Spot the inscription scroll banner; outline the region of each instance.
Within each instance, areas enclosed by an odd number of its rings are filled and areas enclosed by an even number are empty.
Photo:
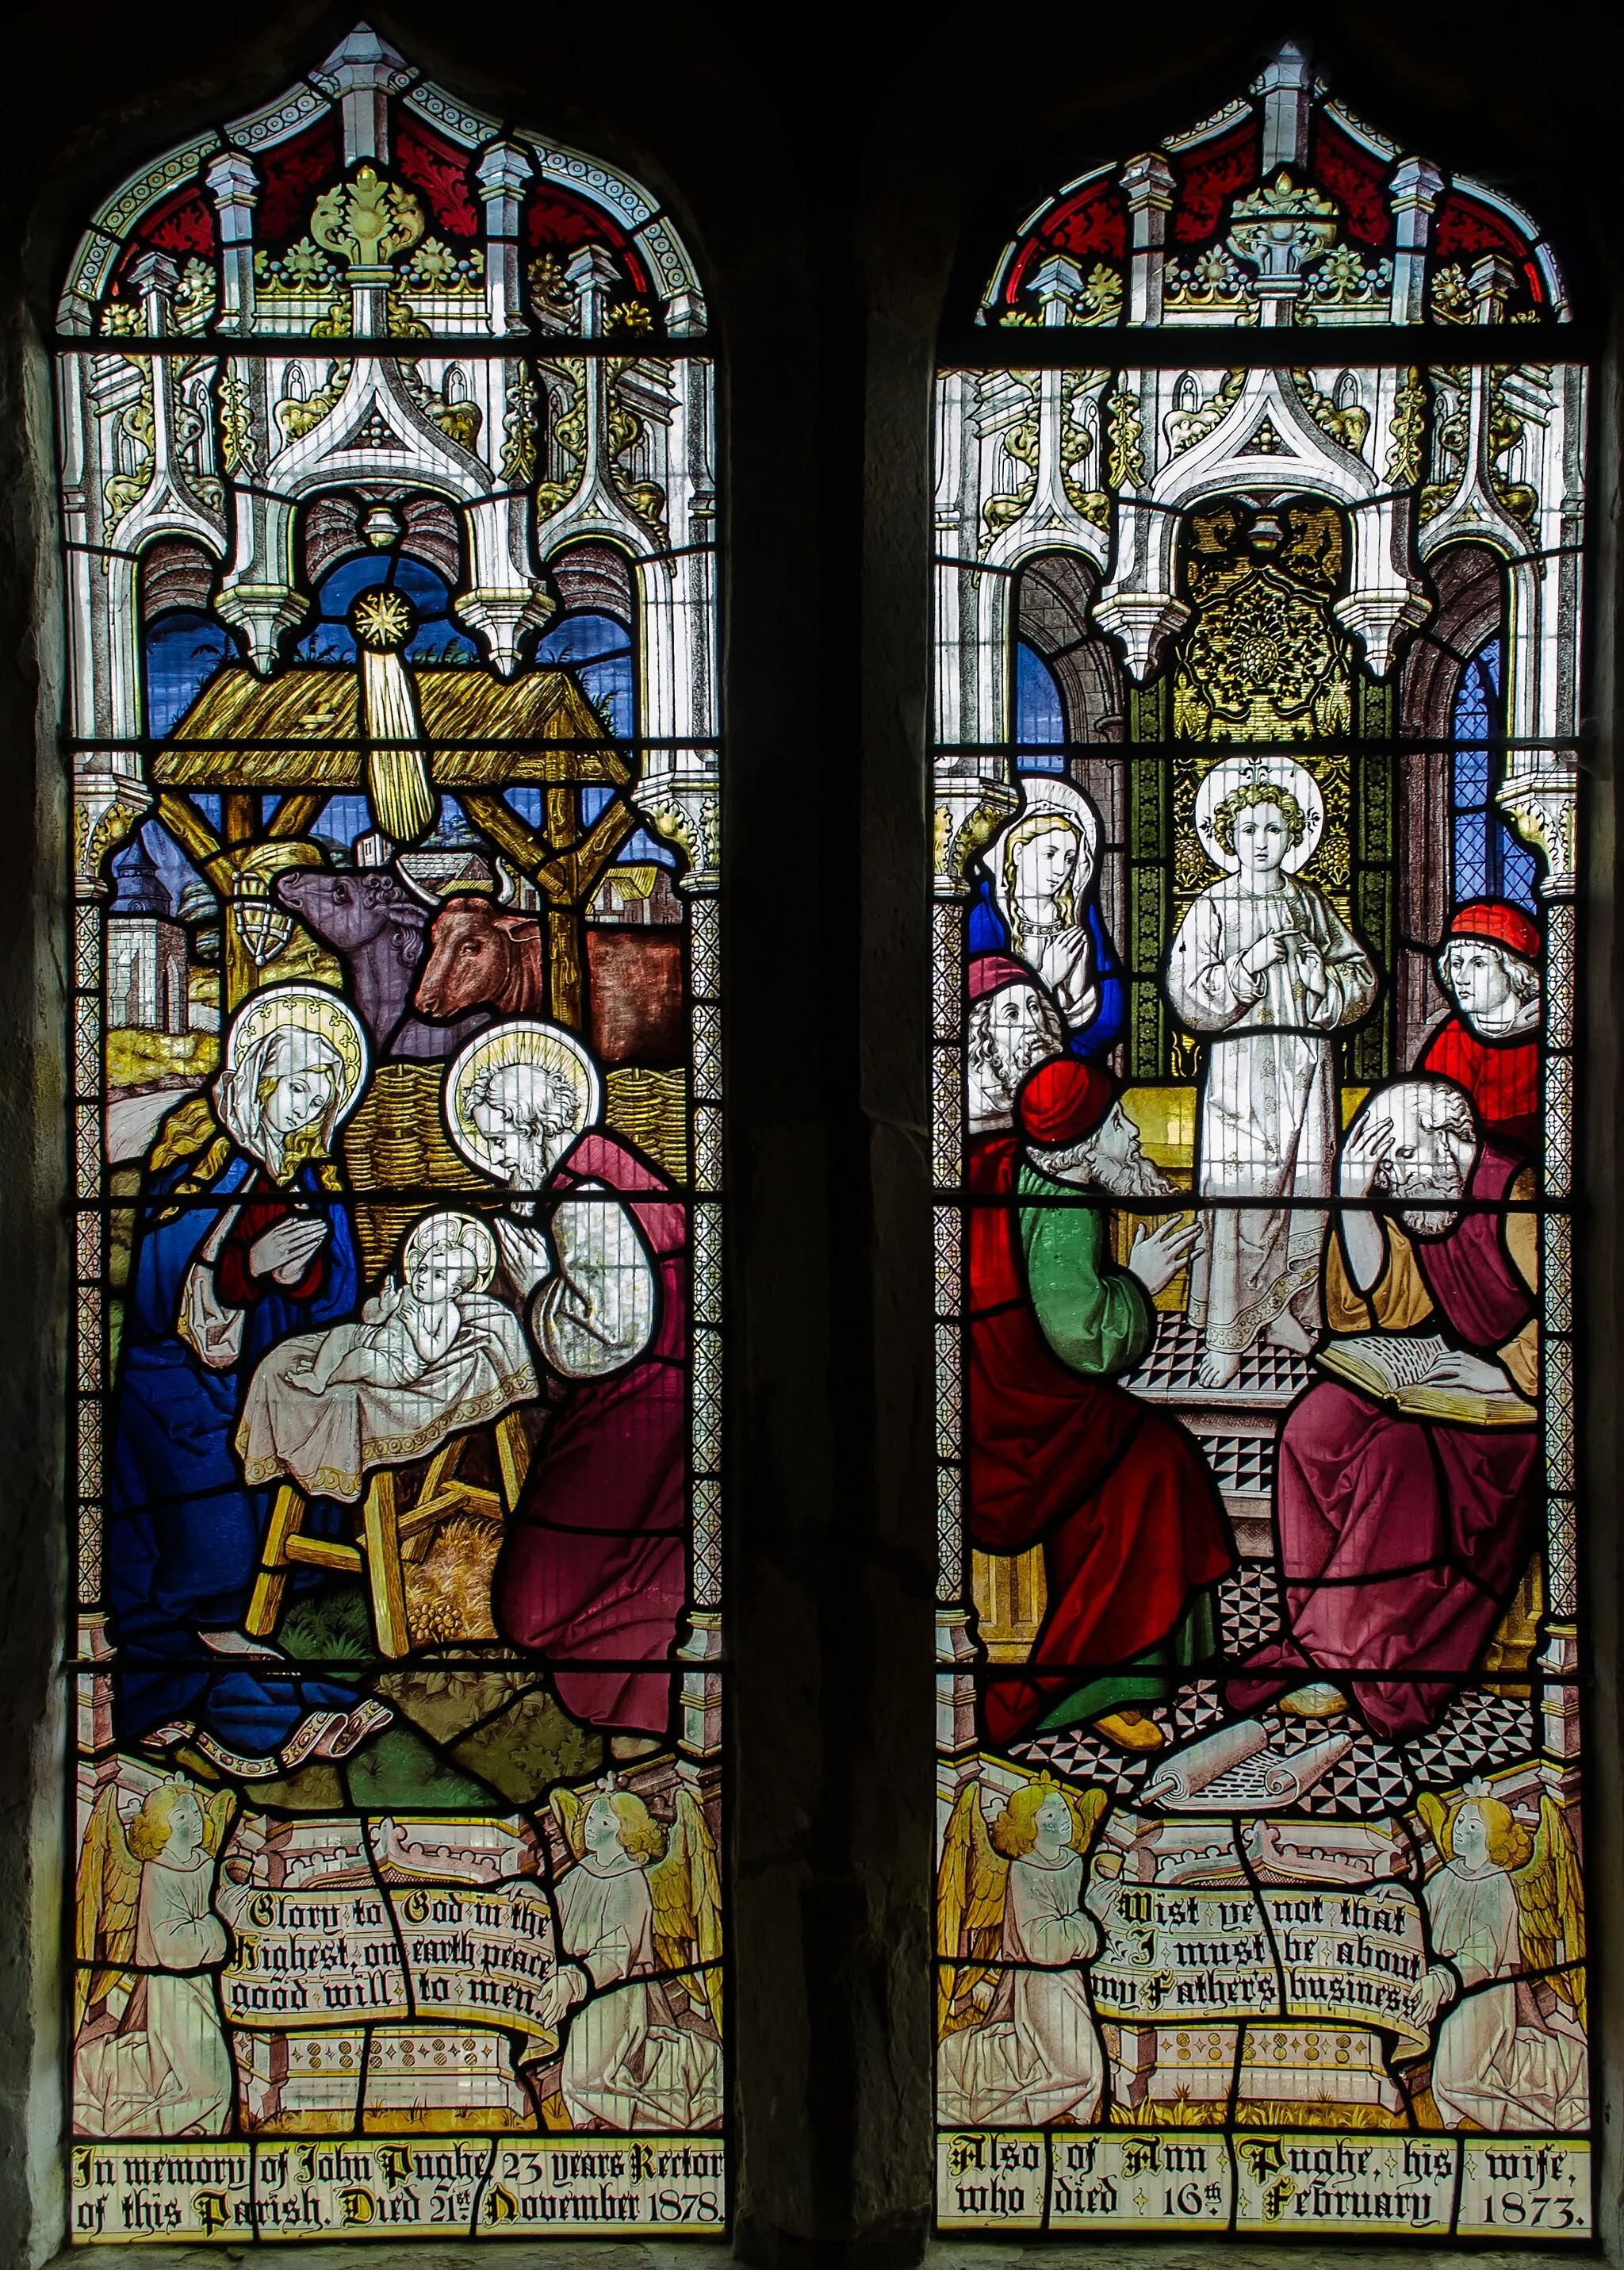
[[[335,2016],[403,2019],[413,2014],[389,1900],[375,1886],[330,1889],[315,1883],[291,1893],[220,1886],[218,1909],[233,1931],[234,1955],[220,1977],[225,2014],[230,2024],[247,2030],[330,2027]]]
[[[1447,2236],[1452,2228],[1458,2141],[1440,2134],[1383,2136],[1288,2132],[1242,2136],[1233,2140],[1236,2164],[1235,2229],[1282,2237],[1301,2232],[1380,2236]]]
[[[1185,2128],[1081,2131],[944,2130],[938,2137],[938,2222],[943,2229],[1228,2229],[1276,2237],[1353,2230],[1380,2237],[1405,2236],[1583,2240],[1592,2229],[1591,2147],[1566,2138],[1458,2138],[1444,2134],[1285,2130],[1197,2131]]]
[[[1057,2135],[1051,2140],[1049,2228],[1227,2229],[1230,2210],[1233,2177],[1225,2138],[1185,2131],[1171,2134],[1116,2130],[1092,2135]]]
[[[169,2244],[396,2236],[413,2239],[518,2236],[533,2231],[716,2237],[726,2214],[725,2148],[716,2138],[572,2139],[554,2143],[501,2135],[473,2140],[356,2140],[243,2144],[187,2141],[99,2143],[75,2148],[70,2168],[70,2229],[76,2243]]]
[[[238,2029],[285,2031],[330,2026],[335,2016],[382,2020],[418,2017],[433,2023],[469,2022],[514,2029],[551,2049],[555,2039],[537,2016],[537,1996],[553,1961],[552,1918],[545,1892],[527,1881],[477,1891],[427,1884],[390,1888],[302,1887],[297,1893],[224,1888],[219,1904],[234,1933],[234,1955],[221,1979],[226,2017]]]
[[[390,1892],[407,1963],[408,1984],[417,2014],[433,2020],[462,2020],[512,2028],[535,2036],[550,2050],[557,2037],[537,2016],[536,1999],[543,1981],[554,1967],[552,1917],[547,1895],[534,1884],[518,1883],[473,1894],[421,1885]]]
[[[1106,1936],[1090,1974],[1098,2015],[1133,2024],[1198,2019],[1276,2018],[1381,2028],[1413,2051],[1425,2049],[1427,2037],[1413,2021],[1413,1997],[1427,1962],[1419,1903],[1408,1886],[1390,1882],[1357,1889],[1185,1886],[1173,1890],[1122,1883],[1090,1901]]]
[[[1591,2144],[1565,2138],[1530,2139],[1472,2139],[1463,2141],[1463,2166],[1457,2231],[1459,2236],[1538,2241],[1544,2237],[1569,2240],[1588,2236],[1593,2228]]]

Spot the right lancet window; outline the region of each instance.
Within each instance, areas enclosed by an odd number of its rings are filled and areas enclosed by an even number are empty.
[[[1586,2241],[1591,2229],[1570,1230],[1584,392],[1556,258],[1527,214],[1353,117],[1288,45],[1242,100],[1149,151],[1072,178],[1029,217],[945,343],[937,397],[934,1077],[939,1487],[938,2220],[953,2232],[1197,2231],[1260,2238]]]

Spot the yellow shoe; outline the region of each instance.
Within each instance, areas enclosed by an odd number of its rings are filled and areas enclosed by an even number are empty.
[[[1147,1752],[1162,1747],[1166,1738],[1156,1724],[1136,1710],[1125,1709],[1101,1716],[1093,1722],[1095,1732],[1114,1747],[1131,1752]]]
[[[1283,1713],[1299,1717],[1313,1719],[1329,1719],[1344,1714],[1347,1708],[1346,1701],[1339,1688],[1326,1682],[1315,1682],[1305,1685],[1280,1698],[1276,1707]]]

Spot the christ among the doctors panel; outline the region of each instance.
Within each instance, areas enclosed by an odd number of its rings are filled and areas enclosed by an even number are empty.
[[[1584,2238],[1591,2226],[1570,1231],[1583,370],[1515,356],[1519,323],[1552,331],[1568,315],[1555,259],[1525,214],[1355,120],[1287,45],[1241,100],[1151,152],[1072,179],[1027,220],[984,290],[976,351],[939,374],[934,1016],[939,1483],[938,2020],[938,2217],[949,2230],[1201,2229],[1258,2237]],[[1396,326],[1503,324],[1500,350],[1418,367]],[[1245,360],[1226,367],[1213,326],[1251,332]],[[1138,366],[1135,325],[1161,335]]]

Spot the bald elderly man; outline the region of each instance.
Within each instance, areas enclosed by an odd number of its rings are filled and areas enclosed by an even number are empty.
[[[1407,1384],[1379,1396],[1343,1375],[1319,1382],[1293,1407],[1277,1459],[1276,1512],[1287,1630],[1256,1653],[1227,1689],[1231,1708],[1247,1713],[1278,1697],[1289,1714],[1329,1718],[1353,1704],[1374,1733],[1399,1743],[1435,1727],[1483,1654],[1528,1565],[1540,1495],[1534,1398],[1539,1387],[1538,1231],[1532,1173],[1501,1135],[1481,1131],[1465,1090],[1449,1080],[1412,1075],[1372,1092],[1345,1138],[1324,1267],[1325,1310],[1332,1340],[1320,1359],[1334,1370],[1339,1347],[1376,1356],[1408,1354]]]

